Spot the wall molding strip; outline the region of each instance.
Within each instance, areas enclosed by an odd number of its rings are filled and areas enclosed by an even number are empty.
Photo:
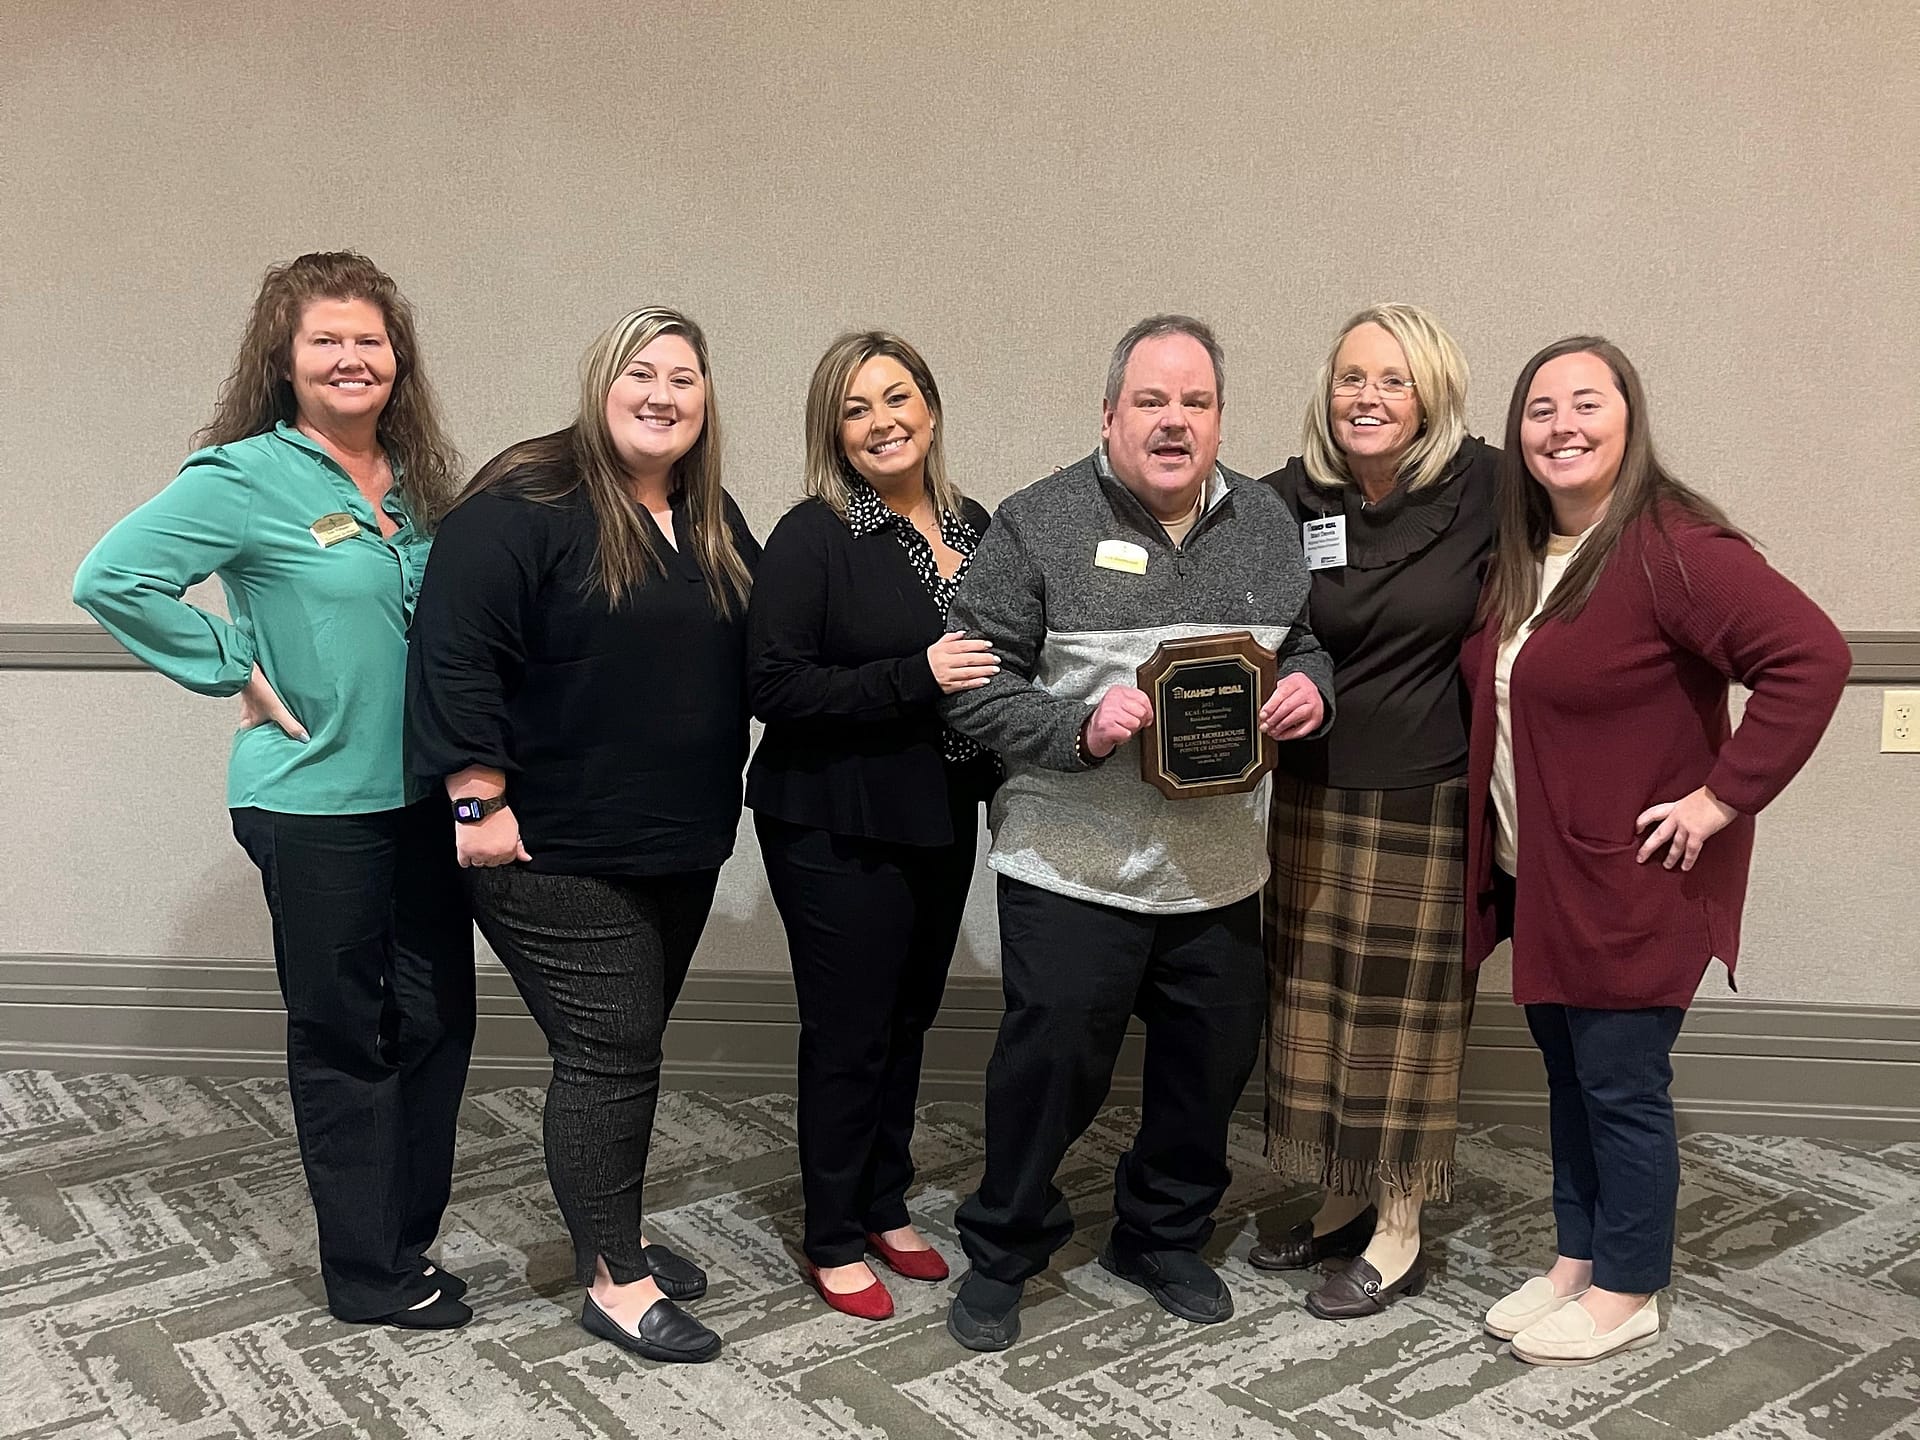
[[[89,624],[0,624],[0,670],[137,670],[145,667],[100,626]]]
[[[97,624],[0,624],[0,670],[141,670],[144,666]],[[1871,685],[1920,683],[1920,631],[1845,631],[1855,658],[1849,684]]]
[[[263,959],[0,954],[0,1068],[249,1075],[278,1075],[284,1068],[284,1023],[272,963]],[[1684,1128],[1884,1141],[1920,1139],[1920,1008],[1807,1004],[1713,998],[1695,1003],[1675,1052],[1675,1092]],[[784,972],[695,972],[689,979],[666,1036],[667,1074],[671,1084],[725,1090],[790,1090],[798,1025],[791,980]],[[1523,1017],[1506,996],[1488,994],[1478,1003],[1463,1088],[1463,1111],[1471,1119],[1540,1125],[1545,1119],[1545,1081]],[[978,1100],[1002,1005],[998,979],[955,977],[927,1045],[922,1098]],[[489,960],[479,974],[480,1027],[473,1072],[475,1085],[543,1082],[548,1072],[545,1046],[505,972]],[[1142,1051],[1137,1032],[1124,1047],[1111,1098],[1122,1104],[1138,1097]],[[1260,1108],[1258,1071],[1244,1104]]]

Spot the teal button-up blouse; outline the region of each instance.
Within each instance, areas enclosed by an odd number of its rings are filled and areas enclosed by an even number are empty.
[[[255,662],[311,738],[301,743],[270,722],[236,733],[229,761],[228,804],[298,814],[352,814],[398,808],[424,795],[424,783],[408,777],[402,759],[406,633],[431,542],[395,485],[382,504],[399,529],[384,539],[371,506],[342,468],[318,444],[284,422],[271,432],[194,453],[172,483],[113,527],[84,560],[75,578],[74,599],[142,661],[190,690],[219,697],[241,691]],[[224,586],[231,621],[182,601],[183,591],[213,574]],[[358,527],[319,522],[345,513]]]

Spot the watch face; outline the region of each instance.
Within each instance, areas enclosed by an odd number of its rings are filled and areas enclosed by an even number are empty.
[[[463,822],[472,822],[480,819],[480,804],[475,800],[463,799],[455,802],[454,812],[456,819]]]

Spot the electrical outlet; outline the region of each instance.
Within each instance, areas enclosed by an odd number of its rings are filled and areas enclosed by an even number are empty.
[[[1891,689],[1883,692],[1883,710],[1880,751],[1884,753],[1920,753],[1920,690],[1903,690]]]

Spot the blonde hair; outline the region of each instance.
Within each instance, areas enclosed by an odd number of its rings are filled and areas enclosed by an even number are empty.
[[[298,407],[288,375],[293,342],[308,304],[321,300],[362,300],[380,309],[395,363],[394,381],[377,423],[377,438],[396,474],[397,483],[419,523],[430,528],[451,502],[458,487],[459,458],[442,427],[435,398],[422,366],[413,309],[391,278],[361,253],[346,251],[308,253],[267,270],[252,306],[235,363],[221,390],[212,420],[192,438],[196,447],[230,444],[297,421]]]
[[[1454,341],[1423,309],[1404,303],[1383,303],[1367,307],[1350,318],[1341,329],[1327,355],[1307,410],[1303,429],[1302,458],[1310,480],[1330,488],[1354,483],[1344,454],[1331,433],[1331,401],[1338,353],[1347,336],[1363,324],[1376,324],[1394,338],[1406,356],[1421,413],[1421,429],[1400,460],[1397,476],[1413,492],[1443,481],[1466,435],[1465,404],[1469,378],[1468,365]]]
[[[721,471],[722,434],[705,337],[695,322],[677,310],[656,306],[630,312],[600,334],[588,348],[580,364],[579,414],[563,431],[517,443],[483,466],[462,498],[496,486],[547,504],[583,487],[599,524],[595,563],[596,586],[614,608],[626,594],[666,568],[632,499],[606,419],[606,396],[637,353],[662,335],[680,334],[693,349],[705,384],[705,415],[701,433],[687,453],[675,462],[670,483],[683,494],[689,533],[684,540],[700,565],[715,613],[729,618],[744,606],[752,581],[728,523]]]
[[[871,330],[844,334],[833,341],[817,364],[808,388],[805,417],[805,459],[803,485],[806,494],[826,504],[845,521],[850,487],[861,478],[846,457],[841,439],[843,406],[853,378],[868,361],[884,356],[901,364],[922,396],[933,424],[927,440],[924,473],[926,489],[937,511],[960,513],[963,492],[947,477],[943,446],[943,408],[936,382],[924,357],[910,342],[889,332]]]

